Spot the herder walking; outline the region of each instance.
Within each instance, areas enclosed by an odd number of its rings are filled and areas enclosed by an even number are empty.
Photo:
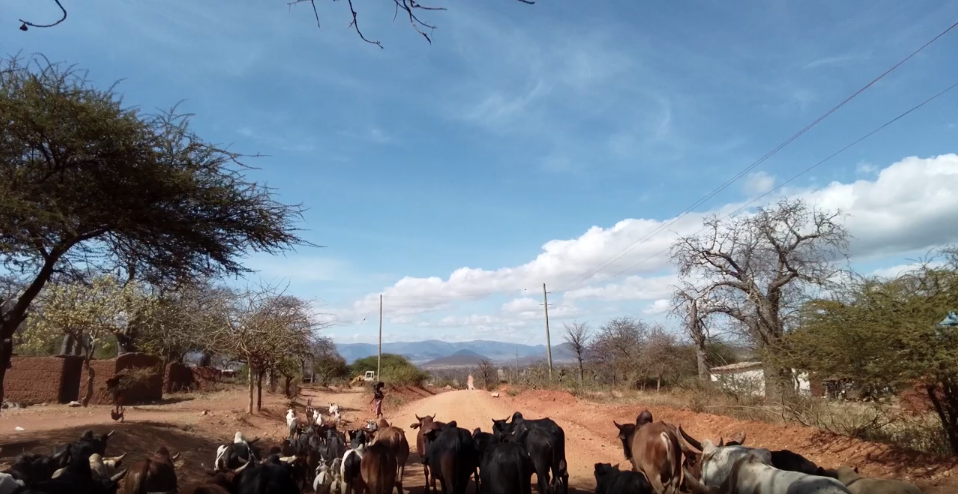
[[[373,405],[373,410],[377,419],[383,417],[382,408],[382,404],[384,397],[383,389],[384,383],[380,381],[374,385],[374,391],[373,398],[371,402]]]

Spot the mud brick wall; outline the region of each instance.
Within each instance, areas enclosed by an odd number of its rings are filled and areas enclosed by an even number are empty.
[[[195,367],[191,369],[193,376],[193,378],[199,389],[205,390],[214,388],[216,383],[223,379],[223,373],[218,369],[210,367]]]
[[[106,381],[118,373],[126,369],[132,369],[147,368],[154,369],[154,372],[146,382],[124,392],[124,405],[142,404],[162,399],[163,387],[163,376],[161,370],[162,363],[159,358],[141,353],[130,353],[119,356],[115,359],[103,360],[92,360],[91,365],[95,373],[94,382],[94,393],[90,404],[113,404],[112,397],[106,386]],[[81,375],[80,384],[80,397],[84,396],[86,391],[87,370],[84,368]]]
[[[168,393],[190,391],[199,386],[194,379],[193,371],[189,366],[175,362],[168,365],[164,374],[164,392]]]
[[[10,401],[27,405],[43,403],[66,403],[77,399],[77,380],[82,364],[82,359],[78,357],[36,357],[14,356],[11,363],[13,367],[7,371],[4,382],[5,398]]]

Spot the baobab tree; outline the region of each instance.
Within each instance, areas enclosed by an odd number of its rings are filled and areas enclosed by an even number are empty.
[[[842,268],[838,262],[846,253],[848,233],[838,221],[839,212],[820,211],[810,207],[800,199],[784,199],[777,203],[759,208],[753,213],[725,219],[706,217],[702,232],[679,238],[672,247],[671,255],[684,281],[694,284],[699,293],[709,292],[709,311],[713,314],[721,314],[739,322],[750,340],[763,355],[766,394],[773,398],[792,380],[788,370],[775,361],[775,351],[786,331],[788,317],[795,312],[811,290],[827,286]]]

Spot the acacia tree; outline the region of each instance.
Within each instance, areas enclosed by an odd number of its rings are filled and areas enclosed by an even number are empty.
[[[159,289],[151,297],[153,302],[148,313],[138,314],[132,325],[136,330],[126,335],[136,347],[147,353],[158,356],[166,362],[182,362],[188,353],[197,351],[210,356],[215,349],[212,339],[216,332],[225,326],[225,314],[220,311],[221,305],[217,303],[217,298],[224,295],[223,289],[214,285],[208,279],[192,283],[187,283],[175,288]]]
[[[697,292],[709,292],[709,310],[714,314],[722,314],[740,323],[748,337],[764,356],[766,393],[773,398],[792,380],[788,370],[775,360],[775,351],[787,329],[787,319],[797,308],[810,288],[827,286],[840,269],[835,262],[847,249],[847,231],[836,220],[839,213],[814,210],[799,199],[784,199],[777,204],[760,208],[755,213],[722,220],[713,216],[705,219],[703,232],[678,239],[672,248],[671,256],[685,282],[696,284]]]
[[[958,327],[937,325],[951,312],[958,310],[958,250],[951,248],[940,252],[941,264],[927,263],[892,280],[864,277],[855,278],[833,298],[816,300],[807,304],[802,312],[801,327],[787,336],[785,342],[785,362],[824,376],[853,378],[862,387],[877,389],[891,388],[900,390],[917,386],[924,394],[936,414],[953,453],[958,453]]]
[[[668,332],[661,326],[656,324],[650,327],[645,338],[645,343],[641,349],[639,367],[651,378],[656,381],[656,391],[660,392],[663,380],[672,381],[681,373],[683,354],[678,338],[673,334]]]
[[[436,26],[424,21],[419,17],[426,11],[444,11],[445,7],[423,5],[415,0],[394,0],[394,21],[400,14],[407,18],[413,29],[431,44],[430,34]],[[57,20],[44,24],[39,24],[20,19],[20,30],[28,31],[30,27],[39,28],[47,28],[56,26],[67,19],[68,13],[66,9],[59,0],[52,0],[60,9],[61,15]],[[353,0],[347,0],[351,21],[349,25],[363,41],[383,48],[381,42],[368,39],[361,31],[358,20],[358,13],[354,6]],[[293,0],[286,3],[290,8],[298,4],[309,4],[312,8],[312,12],[317,24],[317,28],[321,26],[320,15],[316,5],[316,0]],[[530,5],[535,4],[534,0],[514,0],[517,2]]]
[[[564,338],[570,345],[575,353],[578,365],[578,380],[580,385],[583,385],[584,364],[591,334],[587,323],[583,322],[574,321],[570,324],[568,323],[564,324],[565,333]]]
[[[95,276],[89,283],[61,283],[50,286],[42,294],[36,319],[24,336],[25,343],[29,346],[33,340],[43,341],[51,335],[62,334],[68,335],[81,345],[81,352],[87,374],[86,391],[80,403],[86,408],[94,392],[95,370],[90,364],[95,348],[103,343],[108,337],[122,332],[128,323],[130,314],[147,309],[149,302],[136,283],[122,284],[112,275]]]
[[[248,272],[240,263],[241,256],[257,251],[275,253],[302,242],[293,225],[303,209],[276,202],[272,190],[246,179],[240,155],[206,142],[191,130],[188,115],[179,115],[172,111],[152,116],[125,106],[113,88],[99,89],[91,85],[78,70],[35,58],[25,61],[14,57],[0,63],[0,188],[0,263],[26,281],[11,309],[4,311],[0,325],[0,401],[3,397],[2,383],[13,351],[12,336],[33,302],[53,276],[90,272],[119,272],[127,279],[138,279],[162,287],[198,277]]]

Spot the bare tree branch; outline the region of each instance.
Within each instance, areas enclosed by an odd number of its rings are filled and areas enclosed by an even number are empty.
[[[62,13],[62,17],[58,20],[53,23],[41,25],[26,21],[22,19],[17,19],[22,23],[20,27],[20,31],[27,31],[29,26],[39,28],[46,28],[53,27],[63,22],[67,17],[67,12],[65,8],[61,4],[60,0],[54,0],[57,6],[61,9]]]

